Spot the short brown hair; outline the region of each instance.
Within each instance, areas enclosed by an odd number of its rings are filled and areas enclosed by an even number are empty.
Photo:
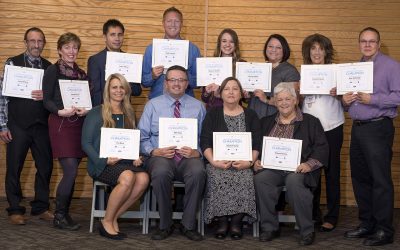
[[[183,16],[182,12],[173,6],[169,8],[164,11],[163,16],[163,20],[164,20],[167,14],[171,12],[176,12],[180,17],[181,21],[183,21]]]
[[[61,50],[62,46],[66,44],[71,42],[75,42],[76,43],[78,47],[78,52],[80,49],[81,45],[81,41],[79,37],[76,34],[69,32],[62,34],[59,38],[57,42],[57,49],[60,50]]]
[[[364,28],[364,29],[360,31],[359,36],[359,41],[362,34],[363,33],[366,31],[370,31],[376,33],[377,35],[378,40],[377,42],[381,41],[380,40],[380,34],[378,30],[372,27],[368,27]]]
[[[304,64],[312,64],[312,61],[310,55],[310,51],[312,47],[315,43],[319,44],[321,48],[325,51],[324,64],[331,64],[333,60],[334,53],[334,49],[331,40],[327,37],[323,35],[316,33],[305,38],[302,44],[302,50],[303,60]]]
[[[245,98],[244,97],[244,92],[242,86],[240,82],[237,78],[233,77],[226,77],[228,78],[224,79],[220,86],[219,91],[220,97],[222,94],[222,92],[225,87],[229,81],[234,80],[232,81],[236,81],[239,87],[241,94],[241,99]]]

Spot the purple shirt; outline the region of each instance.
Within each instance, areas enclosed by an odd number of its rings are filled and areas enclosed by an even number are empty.
[[[348,110],[350,117],[354,120],[366,120],[373,119],[385,116],[388,117],[393,118],[397,116],[397,108],[400,104],[400,63],[394,60],[388,56],[380,52],[379,51],[373,60],[373,94],[371,94],[371,100],[370,104],[361,104],[360,102],[356,101],[351,104]]]

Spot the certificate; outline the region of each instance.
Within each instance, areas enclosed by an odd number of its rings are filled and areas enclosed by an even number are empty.
[[[261,164],[264,168],[281,170],[290,171],[295,171],[300,164],[301,156],[302,144],[302,140],[290,139],[263,136],[263,146],[262,151]]]
[[[59,80],[60,90],[64,108],[68,108],[75,107],[80,108],[91,109],[92,107],[91,98],[90,94],[88,81],[74,80]]]
[[[122,159],[134,160],[139,159],[140,135],[140,130],[129,129],[111,128],[101,128],[100,149],[100,158],[114,157]]]
[[[143,55],[138,54],[134,54],[114,52],[107,51],[106,63],[105,72],[105,80],[107,80],[108,76],[114,73],[119,73],[123,75],[128,82],[141,83],[142,69]]]
[[[336,71],[337,65],[329,64],[323,65],[301,65],[301,75],[300,94],[330,94],[330,90],[336,86]]]
[[[373,93],[373,62],[361,62],[357,63],[353,63],[339,64],[337,65],[338,69],[337,78],[337,94],[345,94],[349,92],[356,92]]]
[[[271,81],[272,63],[265,63],[243,62],[236,62],[236,77],[240,82],[244,90],[253,91],[257,89],[261,89],[265,92],[271,92]]]
[[[31,93],[34,90],[38,90],[42,89],[42,82],[44,71],[43,69],[30,68],[8,65],[6,65],[5,68],[3,84],[2,93],[3,96],[9,96],[22,98],[33,99]]]
[[[198,145],[198,126],[197,119],[191,118],[159,118],[159,148],[167,147],[172,146],[176,146],[178,150],[184,146],[189,147],[193,149],[197,149]]]
[[[206,86],[212,83],[219,85],[221,85],[222,81],[228,77],[232,77],[232,57],[206,57],[202,58],[197,58],[197,68],[196,66],[197,74],[197,86]]]
[[[252,143],[251,132],[213,132],[213,159],[216,160],[239,161],[240,160],[248,161],[252,161]]]
[[[152,56],[152,67],[158,66],[162,66],[166,69],[174,65],[180,65],[186,69],[188,68],[189,40],[181,40],[159,39],[153,39]]]

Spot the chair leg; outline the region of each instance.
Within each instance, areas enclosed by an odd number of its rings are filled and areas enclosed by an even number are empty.
[[[95,206],[96,202],[96,195],[97,187],[96,183],[94,183],[93,188],[92,201],[92,205],[90,221],[90,225],[89,232],[92,233],[93,231],[94,215]]]

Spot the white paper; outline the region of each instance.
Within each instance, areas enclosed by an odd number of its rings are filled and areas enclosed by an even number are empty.
[[[222,81],[228,77],[232,77],[232,57],[205,57],[201,58],[197,58],[197,64],[196,68],[197,74],[197,86],[206,86],[212,83],[219,85],[221,85]]]
[[[244,62],[236,62],[236,77],[240,82],[244,90],[249,91],[253,91],[257,89],[263,90],[265,92],[271,92],[271,81],[272,63],[266,63]]]
[[[240,160],[248,161],[252,161],[252,143],[251,132],[213,132],[213,159],[216,160],[239,161]]]
[[[107,80],[108,76],[114,73],[121,73],[125,78],[129,82],[141,83],[142,69],[143,55],[139,54],[122,53],[118,52],[113,52],[107,51],[107,55],[105,71],[105,80]]]
[[[170,67],[175,65],[179,65],[187,69],[188,67],[189,44],[189,40],[182,40],[160,39],[153,39],[152,56],[152,67],[159,66],[164,66],[166,69]]]
[[[42,82],[44,71],[43,69],[29,68],[9,65],[5,65],[4,79],[3,81],[2,96],[9,96],[22,98],[33,99],[31,93],[34,90],[42,90]]]
[[[324,95],[330,94],[330,90],[336,86],[336,77],[337,65],[331,64],[326,64],[322,65],[301,65],[301,75],[300,94],[326,94]]]
[[[341,95],[345,94],[349,92],[356,92],[373,93],[373,62],[357,62],[359,63],[354,63],[338,64],[337,85],[337,94]]]
[[[74,80],[59,80],[60,89],[64,108],[68,108],[75,107],[80,108],[91,109],[92,107],[91,99],[88,81]]]
[[[300,164],[301,159],[302,141],[303,140],[289,139],[263,136],[263,146],[262,151],[261,164],[264,168],[281,170],[290,171],[295,171]]]
[[[139,158],[140,138],[140,130],[129,129],[111,128],[101,128],[100,153],[100,158],[114,157],[122,159],[135,160]]]
[[[159,148],[162,148],[171,146],[175,146],[179,149],[185,146],[189,147],[193,149],[198,149],[198,126],[197,119],[191,118],[159,118]]]

